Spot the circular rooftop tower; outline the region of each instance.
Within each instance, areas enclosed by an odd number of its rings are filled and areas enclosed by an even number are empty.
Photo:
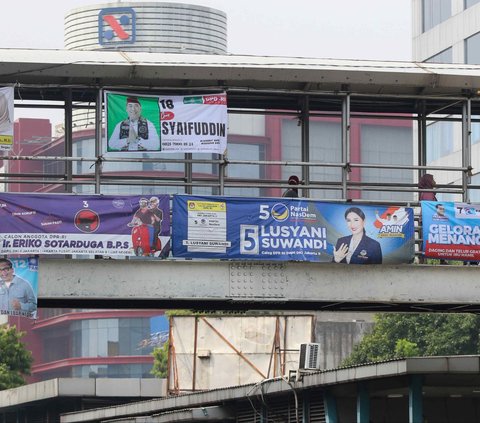
[[[73,50],[115,50],[145,52],[205,54],[225,54],[227,50],[227,19],[225,13],[216,9],[189,4],[154,2],[115,2],[72,9],[65,17],[65,48]]]

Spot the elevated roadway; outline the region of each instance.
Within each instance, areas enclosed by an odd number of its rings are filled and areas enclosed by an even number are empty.
[[[103,308],[187,308],[201,310],[237,310],[258,309],[364,311],[435,311],[480,312],[480,270],[479,266],[431,265],[376,265],[364,266],[294,262],[283,263],[263,262],[170,260],[105,260],[44,259],[39,264],[39,307]]]

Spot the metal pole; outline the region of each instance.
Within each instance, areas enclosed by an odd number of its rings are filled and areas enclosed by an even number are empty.
[[[426,101],[422,100],[419,105],[419,112],[418,129],[417,127],[418,133],[418,166],[426,166],[427,159],[426,158],[426,123],[425,106],[425,102]],[[424,170],[420,169],[418,173],[418,180],[425,172]]]
[[[194,343],[193,364],[193,369],[192,386],[192,390],[195,391],[196,389],[196,370],[197,352],[197,348],[198,328],[198,318],[196,315],[194,318],[195,325],[194,326]]]
[[[464,170],[462,176],[462,184],[463,196],[462,200],[465,202],[470,202],[470,194],[468,188],[468,186],[471,181],[470,173],[471,165],[471,100],[467,99],[464,103],[462,109],[462,167],[467,168],[467,170]]]
[[[187,184],[185,188],[185,193],[188,194],[192,194],[192,187],[191,182],[192,184],[193,167],[191,162],[187,161],[185,163],[185,180]],[[192,153],[185,153],[185,159],[187,160],[191,160],[192,158]]]
[[[72,91],[69,87],[65,91],[64,124],[64,153],[66,157],[73,157],[73,141],[72,130],[73,126],[72,109]],[[68,181],[72,181],[73,168],[71,159],[64,162],[65,170],[65,179]],[[64,188],[65,192],[71,193],[73,188],[72,184],[66,184]]]
[[[219,195],[224,195],[226,170],[228,163],[227,156],[225,153],[222,157],[223,161],[220,163],[219,168],[219,182],[220,186],[219,191]]]
[[[350,167],[349,169],[350,153],[350,94],[347,94],[343,100],[342,105],[342,163],[344,163],[344,166],[342,170],[342,198],[346,200],[348,199],[347,184],[349,177]]]
[[[309,146],[309,97],[307,94],[303,99],[302,105],[301,118],[301,158],[302,162],[309,162],[310,153]],[[310,182],[310,169],[308,165],[302,165],[302,179],[307,187]],[[304,188],[302,191],[303,195],[301,196],[308,198],[310,197],[310,190]]]
[[[95,193],[99,195],[101,188],[101,177],[102,165],[101,161],[102,131],[102,100],[103,92],[101,88],[98,92],[95,110],[95,156],[97,157],[97,161],[95,163]]]

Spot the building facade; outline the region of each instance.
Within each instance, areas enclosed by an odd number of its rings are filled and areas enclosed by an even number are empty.
[[[413,61],[443,64],[467,64],[476,65],[480,64],[480,0],[412,0],[412,17]],[[433,117],[427,123],[427,164],[434,166],[441,166],[462,165],[462,130],[459,116],[439,114]],[[480,183],[480,175],[477,170],[480,165],[480,122],[477,117],[472,119],[470,131],[471,156],[473,171],[471,183],[476,184]],[[457,172],[442,172],[435,175],[437,181],[443,184],[458,183],[460,176]],[[469,199],[473,202],[480,202],[480,195],[478,190],[471,190]],[[459,200],[459,198],[446,195],[440,196],[442,200]],[[478,96],[478,92],[471,92],[472,97]],[[438,121],[438,118],[447,118],[443,121]]]

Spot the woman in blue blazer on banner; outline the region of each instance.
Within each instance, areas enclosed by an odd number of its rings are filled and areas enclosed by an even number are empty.
[[[382,254],[381,247],[379,242],[367,236],[365,232],[365,214],[359,207],[350,207],[344,214],[347,225],[352,234],[338,239],[334,251],[333,261],[337,263],[360,264],[382,264]]]

